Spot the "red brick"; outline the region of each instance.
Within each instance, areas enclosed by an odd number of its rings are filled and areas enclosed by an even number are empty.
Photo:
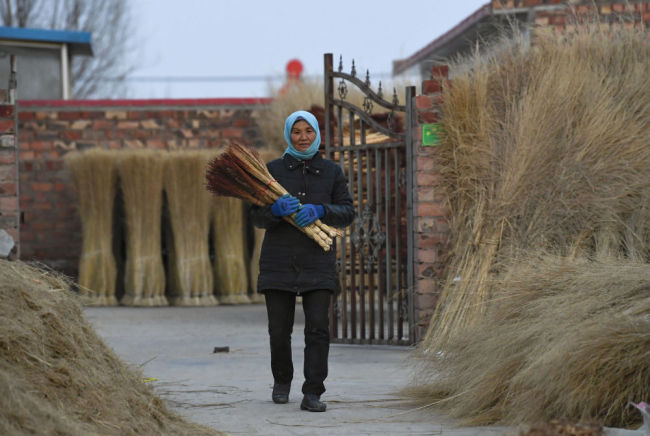
[[[18,120],[21,121],[28,121],[36,119],[33,112],[27,112],[19,111],[18,114]]]
[[[436,262],[437,258],[437,250],[431,249],[418,249],[417,252],[417,260],[418,262],[427,263],[432,263]]]
[[[138,128],[140,124],[136,121],[119,121],[117,125],[118,130],[119,129],[125,129],[134,130]]]
[[[54,185],[54,189],[59,192],[67,190],[68,186],[67,184],[60,182],[55,182]]]
[[[13,118],[15,110],[15,106],[10,104],[0,104],[0,118],[9,118],[9,119]]]
[[[418,232],[423,233],[427,233],[436,230],[436,219],[432,217],[416,217],[416,227]]]
[[[425,95],[418,95],[420,96],[416,96],[416,108],[419,109],[429,109],[433,106],[433,102],[431,98],[429,96]]]
[[[239,138],[243,137],[243,130],[238,128],[226,128],[221,130],[222,134],[224,138]]]
[[[416,167],[416,171],[426,171],[424,172],[433,171],[435,168],[435,162],[433,158],[426,156],[418,156],[417,159]]]
[[[0,181],[6,180],[11,181],[15,180],[16,178],[16,169],[14,165],[2,165],[4,166],[0,166]]]
[[[447,235],[439,233],[431,234],[426,234],[422,233],[418,235],[418,247],[423,249],[426,248],[433,248],[440,249],[448,244],[449,240]]]
[[[157,139],[151,139],[146,141],[146,144],[148,148],[164,149],[167,147],[166,146],[165,142]]]
[[[438,186],[442,180],[442,176],[440,174],[431,172],[427,172],[417,171],[416,176],[417,186],[427,187],[434,186]]]
[[[436,273],[435,269],[433,267],[430,263],[418,263],[416,266],[416,271],[415,272],[416,278],[430,278],[435,277]]]
[[[0,120],[0,133],[7,133],[14,132],[15,130],[15,125],[14,120]]]
[[[418,292],[415,296],[414,306],[416,310],[429,309],[434,308],[437,302],[438,297],[435,292],[436,288],[435,280],[431,279],[424,279],[416,281],[417,290],[431,290],[431,293],[422,293]]]
[[[41,151],[48,150],[52,149],[52,143],[48,141],[32,141],[28,146],[29,149],[36,151]]]
[[[0,197],[0,210],[4,214],[12,212],[18,212],[18,198],[15,196],[10,196],[8,197]]]
[[[434,201],[434,191],[433,187],[427,187],[429,186],[425,187],[418,187],[417,190],[417,197],[418,201]]]
[[[449,211],[447,207],[439,203],[424,203],[420,202],[422,203],[418,203],[417,212],[417,216],[423,217],[426,216],[437,217],[441,217],[448,216]]]
[[[92,128],[96,130],[103,129],[109,129],[115,126],[115,123],[107,120],[101,119],[99,119],[92,122]]]
[[[449,69],[447,65],[436,65],[431,68],[431,75],[435,78],[447,78]]]
[[[32,182],[31,185],[32,190],[36,192],[48,192],[52,190],[54,185],[50,182]]]
[[[422,82],[422,93],[425,94],[430,94],[434,93],[439,92],[443,89],[439,80],[432,79],[430,80],[426,80]]]
[[[58,119],[63,120],[75,120],[81,118],[81,113],[78,111],[59,111],[58,114]]]
[[[16,183],[14,182],[0,182],[0,195],[15,195],[16,193]]]
[[[15,163],[15,154],[13,150],[7,152],[4,151],[0,152],[0,165],[13,164]]]
[[[141,119],[142,115],[142,111],[128,111],[127,114],[127,119],[132,120],[137,120]]]
[[[81,133],[78,131],[64,131],[60,133],[60,137],[63,139],[68,140],[76,140],[81,139]]]
[[[432,111],[427,111],[423,112],[420,112],[418,115],[422,123],[437,123],[439,120],[437,113]]]
[[[20,151],[19,154],[19,160],[33,160],[35,157],[35,153],[32,151]]]
[[[642,20],[645,22],[649,22],[650,20],[650,12],[645,12],[642,17]]]

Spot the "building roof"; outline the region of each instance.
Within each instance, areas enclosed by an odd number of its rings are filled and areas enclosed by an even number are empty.
[[[39,29],[12,27],[0,26],[0,40],[10,40],[17,41],[66,44],[70,47],[71,54],[88,55],[92,55],[91,33],[80,31],[56,30]]]
[[[459,23],[451,29],[430,43],[407,58],[393,61],[393,75],[397,75],[402,73],[424,60],[433,57],[441,57],[450,54],[448,50],[444,50],[449,44],[459,43],[458,39],[469,33],[475,33],[481,24],[491,19],[492,15],[492,3],[487,3]]]

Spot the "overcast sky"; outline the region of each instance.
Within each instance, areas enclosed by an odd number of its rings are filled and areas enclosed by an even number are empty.
[[[344,70],[349,72],[351,59],[355,60],[358,73],[370,70],[372,82],[389,80],[393,60],[409,56],[444,33],[489,1],[487,0],[339,0],[298,2],[283,0],[132,0],[132,13],[137,35],[137,68],[129,82],[130,97],[141,98],[263,97],[268,95],[269,82],[265,80],[231,81],[228,77],[284,77],[287,62],[295,57],[304,64],[306,76],[320,77],[323,71],[323,53],[332,52],[337,60],[343,54]],[[173,78],[169,81],[143,82],[135,79],[153,77]],[[222,81],[185,81],[190,77],[222,78]]]

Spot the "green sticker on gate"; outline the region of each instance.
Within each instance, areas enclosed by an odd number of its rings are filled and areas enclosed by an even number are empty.
[[[434,123],[430,124],[422,124],[422,146],[435,146],[439,144],[442,131],[442,125],[438,123]]]

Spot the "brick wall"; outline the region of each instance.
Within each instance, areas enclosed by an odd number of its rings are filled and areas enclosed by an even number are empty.
[[[261,134],[255,122],[258,113],[266,107],[267,99],[201,99],[197,100],[133,100],[111,101],[23,101],[18,103],[19,145],[20,205],[22,214],[21,237],[21,259],[26,260],[38,260],[70,275],[76,275],[78,259],[81,251],[81,225],[77,207],[78,203],[68,173],[63,166],[63,156],[70,151],[98,147],[109,149],[146,148],[165,150],[210,148],[217,147],[227,138],[244,138],[257,147],[262,144]]]
[[[422,146],[422,125],[429,123],[437,123],[439,118],[438,108],[444,80],[449,74],[446,66],[437,66],[432,69],[432,76],[436,78],[422,82],[422,94],[416,97],[417,127],[414,144],[416,156],[414,164],[415,180],[414,225],[415,233],[415,287],[416,339],[420,340],[425,332],[436,305],[440,290],[440,281],[443,277],[449,247],[450,235],[446,197],[441,193],[437,183],[442,180],[436,160],[437,147],[433,146]]]
[[[18,190],[18,178],[16,164],[16,143],[15,106],[12,104],[2,103],[0,106],[0,228],[6,231],[13,238],[16,245],[12,251],[10,257],[16,257],[20,255],[19,213]]]
[[[621,26],[630,28],[636,26],[650,26],[650,0],[621,0],[609,1],[573,0],[492,0],[493,10],[497,12],[505,12],[510,9],[532,8],[531,22],[543,27],[551,27],[561,32],[572,31],[575,27],[575,20],[569,16],[575,13],[579,22],[583,17],[590,21],[598,15],[600,21],[614,27]]]

